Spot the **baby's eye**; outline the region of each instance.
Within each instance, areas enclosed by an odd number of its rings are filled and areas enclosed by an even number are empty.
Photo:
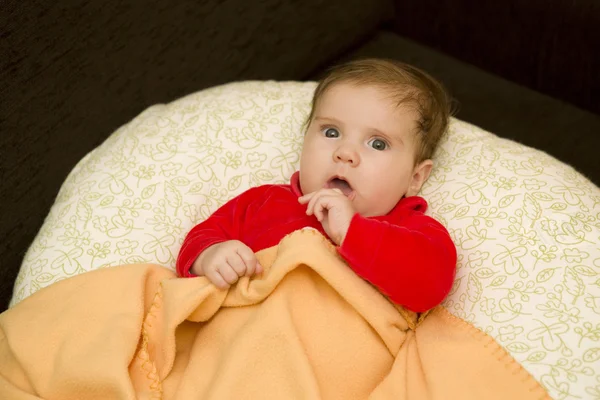
[[[333,128],[326,128],[323,133],[324,133],[325,137],[330,138],[335,138],[339,137],[339,132],[337,129]]]
[[[376,150],[380,151],[385,150],[388,146],[386,142],[380,139],[374,139],[370,141],[369,140],[369,145]]]

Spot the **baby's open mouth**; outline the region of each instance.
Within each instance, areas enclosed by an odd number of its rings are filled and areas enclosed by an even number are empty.
[[[338,189],[347,197],[351,198],[352,194],[353,196],[354,191],[349,183],[343,178],[337,177],[333,177],[328,181],[326,186],[327,188]]]

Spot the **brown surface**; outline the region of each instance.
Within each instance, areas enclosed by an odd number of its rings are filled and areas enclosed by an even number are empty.
[[[394,25],[395,32],[437,49],[528,87],[600,114],[600,23],[600,0],[513,0],[491,1],[455,0],[424,0],[414,1],[396,0],[396,19]]]

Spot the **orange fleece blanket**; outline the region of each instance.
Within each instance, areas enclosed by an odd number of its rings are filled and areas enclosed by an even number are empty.
[[[171,271],[156,265],[132,265],[97,270],[62,281],[42,290],[0,315],[0,399],[49,399],[360,399],[548,399],[542,387],[490,337],[439,307],[421,318],[392,304],[375,289],[352,272],[325,238],[315,231],[301,230],[288,236],[277,246],[257,253],[265,271],[259,278],[243,278],[228,291],[219,291],[204,278],[177,279]]]

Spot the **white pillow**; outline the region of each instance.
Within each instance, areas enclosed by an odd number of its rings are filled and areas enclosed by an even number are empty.
[[[456,282],[444,305],[453,313],[493,336],[557,398],[576,396],[583,398],[600,393],[600,194],[600,190],[568,166],[539,151],[502,138],[455,119],[435,158],[436,167],[421,193],[430,202],[430,214],[445,223],[457,245],[459,259]],[[62,279],[94,269],[128,263],[151,262],[174,268],[177,253],[186,233],[223,203],[250,187],[267,183],[285,183],[297,168],[303,135],[302,126],[308,114],[314,83],[280,82],[239,82],[202,91],[168,104],[151,107],[112,135],[107,141],[80,161],[65,182],[39,234],[26,255],[16,283],[12,305],[41,288]]]

